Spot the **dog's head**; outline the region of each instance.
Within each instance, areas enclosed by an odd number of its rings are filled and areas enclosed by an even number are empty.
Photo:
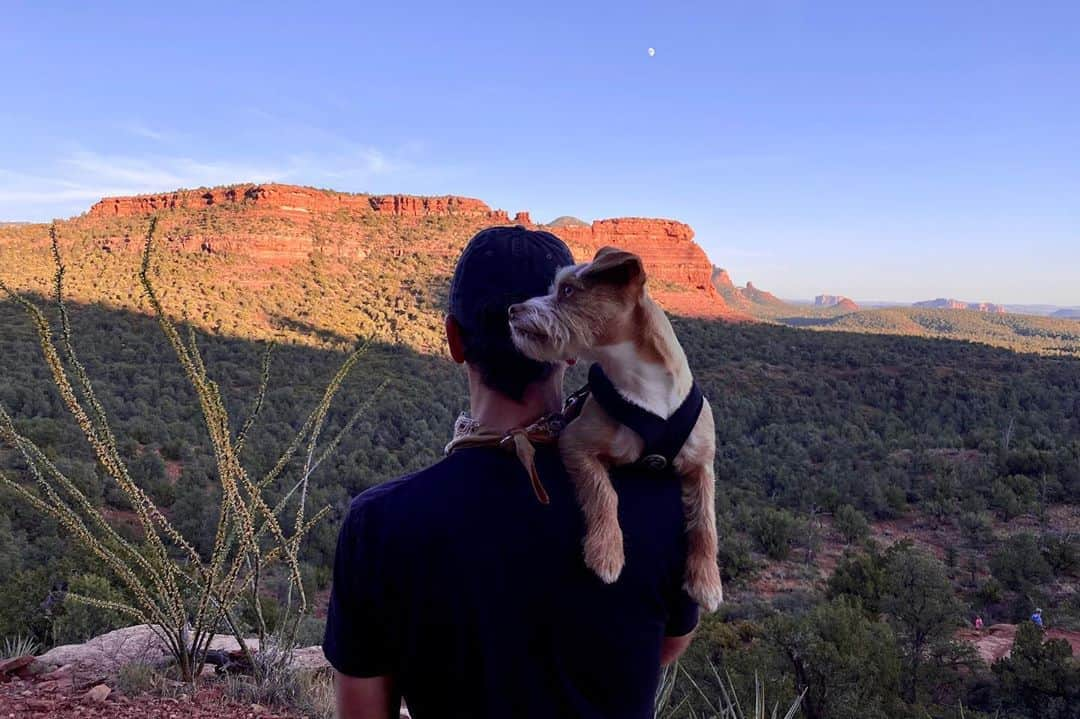
[[[509,319],[514,344],[524,355],[537,360],[549,362],[587,356],[590,348],[621,342],[631,336],[634,312],[644,296],[646,276],[640,258],[634,254],[612,247],[605,247],[599,250],[591,262],[563,268],[557,275],[549,294],[508,307]]]

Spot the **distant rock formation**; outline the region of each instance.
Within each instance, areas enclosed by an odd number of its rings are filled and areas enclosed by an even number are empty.
[[[712,275],[712,284],[717,291],[724,299],[729,306],[747,311],[753,304],[734,284],[727,270],[719,267],[714,267]]]
[[[788,304],[769,292],[755,287],[752,282],[748,281],[745,287],[741,289],[742,294],[755,304],[771,306],[784,306]]]
[[[751,281],[744,287],[737,287],[733,282],[727,270],[719,267],[713,267],[711,282],[713,286],[730,307],[748,312],[755,307],[784,307],[788,304],[771,293],[755,287]]]
[[[835,295],[823,294],[815,297],[814,305],[817,307],[828,308],[834,308],[846,311],[856,311],[860,309],[858,304],[849,298],[841,295]]]
[[[158,215],[161,246],[176,250],[242,258],[256,266],[281,267],[308,260],[313,256],[344,262],[382,256],[400,257],[414,254],[452,262],[471,234],[485,226],[515,224],[552,231],[568,244],[578,261],[589,260],[599,248],[611,244],[641,255],[650,279],[650,291],[665,309],[678,314],[713,317],[737,315],[711,283],[712,266],[704,251],[693,241],[694,231],[686,224],[669,219],[621,218],[599,220],[589,224],[565,215],[546,225],[535,225],[527,211],[517,212],[511,220],[506,210],[494,209],[479,199],[451,195],[431,196],[353,194],[269,182],[101,199],[85,214],[69,222],[85,236],[92,236],[101,249],[141,251],[140,236],[149,215]]]
[[[589,224],[573,216],[560,216],[545,225],[550,228],[559,228],[569,226],[587,226]]]
[[[506,211],[492,209],[481,200],[453,195],[430,197],[403,195],[375,195],[343,193],[306,187],[269,183],[238,185],[195,190],[179,190],[167,193],[105,198],[93,205],[86,215],[91,218],[141,216],[164,210],[191,209],[196,210],[218,205],[246,208],[288,215],[297,215],[351,210],[363,213],[370,212],[409,217],[432,215],[472,216],[509,223]]]
[[[1050,316],[1055,318],[1074,319],[1080,319],[1080,309],[1061,309],[1052,313]]]
[[[1005,308],[1000,305],[989,303],[968,303],[954,299],[938,298],[937,299],[913,303],[912,307],[935,309],[951,309],[970,310],[995,314],[1002,314],[1006,312]]]

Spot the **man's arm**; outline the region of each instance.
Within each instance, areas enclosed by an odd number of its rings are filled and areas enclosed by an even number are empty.
[[[685,651],[691,643],[695,632],[692,629],[691,632],[681,636],[671,637],[664,637],[661,648],[660,662],[661,666],[667,666],[675,662]]]
[[[365,678],[351,677],[335,671],[335,681],[337,713],[338,719],[398,719],[400,715],[400,699],[394,689],[392,678],[388,676]]]

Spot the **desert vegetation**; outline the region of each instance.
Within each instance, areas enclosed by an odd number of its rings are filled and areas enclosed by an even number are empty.
[[[101,506],[32,439],[21,433],[5,407],[0,403],[0,439],[19,456],[21,467],[33,482],[20,482],[0,472],[0,483],[29,509],[48,519],[68,538],[72,550],[93,558],[101,574],[80,574],[60,586],[61,602],[69,609],[59,623],[59,633],[72,632],[72,625],[95,631],[119,622],[146,624],[172,657],[174,671],[182,682],[195,683],[209,659],[210,645],[216,634],[226,632],[235,637],[255,686],[265,686],[290,673],[291,653],[310,610],[299,559],[303,539],[331,509],[309,507],[309,488],[312,475],[334,451],[362,415],[363,401],[329,440],[321,441],[329,409],[343,381],[365,352],[362,344],[347,354],[310,413],[263,476],[254,479],[238,458],[264,404],[271,373],[271,346],[266,347],[247,418],[239,424],[229,417],[218,383],[209,375],[194,332],[183,338],[166,314],[150,275],[155,222],[149,222],[139,279],[163,336],[194,396],[211,451],[216,520],[212,534],[202,538],[201,552],[162,509],[167,503],[149,492],[145,475],[161,465],[125,461],[108,415],[79,356],[64,294],[65,268],[55,230],[51,229],[51,249],[55,267],[52,302],[58,329],[35,303],[0,283],[0,291],[28,315],[54,388],[92,452],[99,478],[115,493],[111,508],[129,515],[123,534]],[[264,584],[276,576],[286,599],[265,612]],[[19,637],[5,640],[5,655],[33,651],[35,640]],[[252,629],[259,639],[256,650],[249,646],[246,636]],[[121,667],[121,674],[131,674],[135,665]]]

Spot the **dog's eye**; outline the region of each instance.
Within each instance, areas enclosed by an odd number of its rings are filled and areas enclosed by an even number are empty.
[[[568,297],[572,295],[574,291],[574,287],[570,285],[564,285],[561,289],[561,295],[564,297]]]

